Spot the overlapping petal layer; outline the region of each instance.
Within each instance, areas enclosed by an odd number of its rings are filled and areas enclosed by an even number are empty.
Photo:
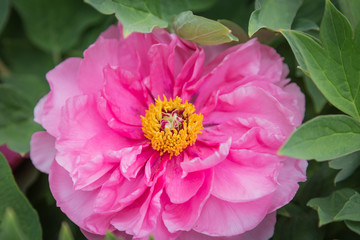
[[[297,191],[299,181],[305,181],[306,161],[277,156],[278,149],[301,122],[304,114],[304,97],[297,86],[285,78],[288,72],[279,55],[272,49],[259,43],[254,39],[221,52],[219,47],[209,47],[205,49],[158,28],[149,34],[134,33],[126,38],[122,38],[122,26],[111,26],[104,34],[84,52],[84,59],[72,58],[65,61],[47,74],[51,90],[38,104],[35,110],[35,120],[44,126],[46,131],[33,134],[31,156],[36,167],[49,174],[50,187],[58,205],[70,219],[80,226],[88,239],[100,239],[108,229],[117,235],[135,239],[146,239],[153,234],[157,240],[176,239],[267,239],[271,236],[275,222],[275,210],[289,202]],[[154,150],[150,140],[143,135],[141,116],[145,116],[146,110],[160,97],[170,99],[180,98],[193,104],[197,114],[203,114],[203,128],[195,143],[186,147],[180,154],[174,156]]]

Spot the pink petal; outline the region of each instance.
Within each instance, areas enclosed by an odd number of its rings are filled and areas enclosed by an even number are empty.
[[[195,152],[198,156],[188,160],[181,163],[181,168],[182,168],[184,172],[193,172],[202,170],[207,169],[213,167],[218,164],[225,159],[229,152],[229,151],[231,144],[231,139],[230,137],[227,141],[218,145],[218,148],[210,147],[204,146],[206,145],[197,144],[193,147],[196,148],[191,151]]]
[[[204,183],[205,175],[203,171],[189,173],[183,178],[183,172],[179,164],[181,164],[175,158],[171,158],[173,159],[169,160],[166,168],[165,179],[165,186],[166,192],[171,202],[177,204],[183,203],[187,201],[195,195],[203,184]]]
[[[121,211],[117,215],[113,217],[111,223],[116,229],[120,231],[124,231],[128,234],[133,235],[137,238],[148,236],[157,224],[157,220],[161,210],[160,198],[163,191],[162,188],[163,184],[160,180],[157,184],[150,188],[139,198],[132,204]]]
[[[273,235],[276,221],[276,214],[275,212],[267,215],[262,221],[262,222],[253,229],[249,231],[248,231],[241,235],[241,240],[266,240],[270,239]]]
[[[218,164],[214,170],[214,185],[211,194],[220,199],[230,202],[245,202],[261,198],[275,191],[277,186],[276,180],[278,164],[271,164],[261,167],[250,167],[234,162],[226,160]]]
[[[232,203],[224,201],[212,196],[208,199],[202,210],[201,214],[193,229],[198,232],[212,236],[231,236],[240,234],[252,229],[256,226],[263,220],[267,213],[268,208],[271,202],[271,195],[263,198],[248,202],[240,203]]]
[[[284,164],[280,171],[279,175],[277,179],[279,185],[276,190],[273,194],[273,199],[269,211],[270,212],[274,211],[290,202],[295,195],[299,187],[298,182],[306,181],[306,173],[307,161],[298,159],[288,158],[282,163]]]
[[[94,213],[93,210],[94,201],[97,195],[98,191],[75,191],[73,185],[72,181],[68,174],[69,173],[54,160],[50,168],[49,179],[50,188],[53,195],[56,200],[57,204],[66,215],[76,224],[80,227],[86,229],[84,230],[91,231],[85,225],[84,220],[89,216]]]
[[[47,130],[50,135],[57,137],[59,136],[59,126],[61,110],[65,104],[66,100],[74,96],[81,94],[78,84],[77,80],[79,67],[82,60],[79,58],[69,58],[55,67],[54,69],[47,73],[46,77],[50,85],[51,90],[49,94],[45,98],[41,99],[39,103],[39,107],[35,107],[35,119]]]
[[[8,162],[11,168],[12,169],[14,170],[22,161],[22,160],[27,157],[25,155],[23,156],[16,152],[15,152],[8,148],[6,144],[4,144],[0,146],[0,153],[2,153],[3,154],[5,158]]]
[[[143,194],[147,187],[144,183],[143,178],[143,174],[134,179],[129,180],[122,176],[120,171],[117,168],[112,174],[112,175],[108,180],[102,187],[96,199],[94,207],[94,211],[98,213],[113,213],[118,212],[129,205],[135,200]]]
[[[45,173],[49,173],[50,167],[55,157],[56,152],[55,145],[55,138],[46,132],[43,131],[39,132],[33,133],[30,144],[31,146],[30,157],[32,161],[36,168]]]
[[[212,181],[213,175],[212,171],[205,172],[205,177],[204,182],[200,189],[199,189],[197,194],[193,196],[190,200],[184,203],[177,204],[169,203],[165,205],[164,211],[162,214],[162,218],[166,227],[169,231],[173,233],[179,231],[188,231],[194,228],[196,222],[201,212],[203,207],[210,195],[210,190],[212,185]]]
[[[147,92],[141,84],[138,76],[132,74],[131,72],[119,69],[120,68],[114,69],[110,67],[106,67],[104,71],[106,82],[104,89],[104,97],[108,102],[110,108],[119,121],[128,124],[138,126],[142,125],[140,115],[144,116],[150,102],[149,96]]]

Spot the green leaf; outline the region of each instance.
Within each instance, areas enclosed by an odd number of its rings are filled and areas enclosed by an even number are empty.
[[[360,235],[360,222],[349,221],[345,221],[346,226],[351,230],[356,233]]]
[[[334,159],[329,162],[329,166],[334,169],[341,169],[338,174],[337,174],[335,179],[334,182],[337,183],[349,177],[360,165],[360,152],[358,151],[345,156]]]
[[[360,221],[360,194],[358,193],[356,193],[350,197],[341,210],[337,214],[334,218],[335,220],[340,221],[345,220],[356,221]]]
[[[231,30],[222,24],[216,21],[211,20],[206,18],[194,15],[191,11],[187,11],[181,13],[175,17],[173,23],[173,27],[177,35],[185,39],[196,42],[196,43],[206,45],[215,45],[228,42],[235,41],[239,41],[236,37],[231,34]]]
[[[315,198],[310,200],[307,205],[311,207],[316,210],[317,210],[319,218],[319,226],[321,226],[329,223],[335,221],[335,217],[341,210],[349,199],[351,197],[357,193],[352,189],[342,189],[332,193],[330,196],[321,198]]]
[[[0,35],[5,25],[9,15],[10,9],[10,4],[9,0],[4,0],[0,1]]]
[[[42,238],[41,228],[38,216],[36,212],[32,207],[24,195],[19,190],[12,175],[11,170],[6,160],[2,154],[0,154],[0,213],[0,219],[3,217],[7,208],[12,208],[14,211],[18,219],[18,226],[20,226],[23,232],[28,239],[35,240],[41,240]],[[10,238],[0,238],[3,239],[12,239]]]
[[[296,15],[296,13],[302,4],[302,0],[294,0],[290,1],[286,0],[257,0],[256,2],[258,7],[251,15],[249,22],[248,34],[251,36],[257,31],[262,28],[268,28],[273,30],[284,29],[290,29],[293,21]]]
[[[313,119],[300,126],[290,137],[280,150],[279,154],[305,159],[314,159],[320,161],[332,159],[338,157],[360,150],[360,123],[356,121],[352,118],[345,115],[328,115],[326,116],[320,116]]]
[[[217,0],[190,0],[192,1],[184,0],[158,0],[159,10],[161,14],[161,18],[165,20],[170,24],[172,20],[172,16],[184,11],[190,10],[193,11],[203,11],[211,7],[215,4]]]
[[[5,212],[4,216],[1,222],[0,231],[0,239],[23,240],[29,240],[23,232],[20,227],[15,213],[11,208],[7,208]]]
[[[335,107],[359,120],[360,120],[360,64],[360,41],[353,39],[353,35],[351,27],[346,18],[327,0],[325,11],[320,30],[320,34],[322,41],[322,46],[313,38],[301,32],[286,30],[281,31],[288,41],[300,65],[300,68],[309,73],[316,86]],[[358,28],[356,34],[360,36],[360,28]]]
[[[41,130],[40,126],[33,121],[33,107],[29,100],[22,96],[22,94],[16,89],[8,85],[2,84],[0,87],[0,112],[2,113],[0,116],[0,145],[5,143],[13,150],[22,154],[28,152],[30,148],[29,144],[31,136],[35,131]]]
[[[314,211],[308,211],[303,209],[299,206],[293,203],[289,203],[281,209],[282,214],[281,217],[278,213],[275,229],[274,235],[272,239],[277,240],[305,240],[313,240],[324,239],[322,231],[317,226],[317,217]]]
[[[181,12],[188,10],[199,11],[204,10],[212,6],[217,0],[194,0],[190,1],[186,0],[173,0],[171,1],[165,0],[92,0],[85,0],[85,2],[89,4],[103,14],[115,14],[116,17],[123,25],[125,33],[138,32],[150,32],[155,28],[166,28],[171,22],[172,16]]]
[[[116,236],[111,232],[109,231],[106,232],[106,236],[105,240],[117,240]]]
[[[54,0],[50,1],[46,0],[34,0],[30,1],[26,0],[13,0],[14,5],[21,17],[25,26],[27,34],[32,42],[44,50],[50,52],[57,58],[60,53],[72,47],[78,40],[84,30],[98,21],[103,17],[80,0]]]
[[[69,226],[66,222],[62,222],[61,228],[60,231],[58,240],[74,240],[71,230]]]
[[[343,13],[347,18],[351,24],[354,30],[356,28],[360,21],[360,1],[358,0],[340,0],[342,1],[338,1],[340,6],[340,8]]]
[[[85,0],[85,2],[89,4],[102,13],[107,15],[115,13],[116,18],[123,24],[125,30],[130,33],[133,32],[151,32],[155,28],[164,28],[168,26],[168,23],[164,20],[160,18],[160,14],[158,10],[158,0],[135,0],[131,1],[127,0]]]

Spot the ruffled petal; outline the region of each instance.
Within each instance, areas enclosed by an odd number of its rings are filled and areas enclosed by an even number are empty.
[[[270,239],[273,235],[276,221],[276,213],[270,213],[263,219],[259,225],[258,225],[253,229],[249,231],[248,231],[241,235],[241,240],[266,240]]]
[[[81,94],[81,91],[78,86],[78,72],[80,64],[83,59],[77,58],[70,58],[57,65],[54,69],[47,73],[46,77],[50,85],[51,91],[45,98],[41,99],[39,103],[39,107],[35,107],[35,120],[41,124],[47,131],[47,132],[55,137],[59,137],[59,127],[60,117],[62,109],[65,104],[66,100],[74,96]]]
[[[143,174],[134,179],[129,180],[122,176],[120,169],[116,169],[106,183],[102,186],[100,191],[96,199],[94,207],[94,211],[98,213],[113,213],[118,212],[132,203],[143,194],[147,187],[144,183]]]
[[[193,229],[198,232],[212,236],[231,236],[240,234],[252,229],[258,225],[266,215],[270,204],[272,196],[270,195],[254,201],[239,203],[232,203],[224,201],[212,196],[208,199],[202,210],[201,214]]]
[[[227,156],[229,152],[231,144],[231,137],[226,142],[218,144],[218,147],[211,147],[198,143],[194,147],[190,147],[188,151],[188,159],[185,158],[183,162],[180,164],[183,171],[187,173],[189,172],[193,172],[211,168],[223,161]]]
[[[280,164],[270,164],[260,167],[251,167],[227,160],[226,160],[218,164],[214,170],[214,184],[211,193],[218,198],[230,202],[246,202],[261,198],[275,191],[277,186],[276,179],[278,173],[277,170]]]
[[[125,208],[113,217],[111,223],[114,227],[120,231],[124,231],[128,234],[134,235],[135,238],[139,238],[143,237],[148,236],[151,232],[157,225],[157,220],[161,210],[161,205],[160,200],[163,190],[163,182],[158,180],[157,184],[150,188],[139,198],[135,202],[129,206]]]
[[[141,126],[141,115],[144,116],[150,102],[150,97],[147,92],[143,87],[140,82],[139,77],[135,75],[128,71],[123,70],[118,68],[114,69],[108,66],[104,69],[104,73],[106,81],[104,88],[103,94],[109,105],[111,110],[119,121],[124,123],[137,126]]]
[[[57,204],[66,215],[76,224],[80,227],[88,231],[92,231],[85,226],[84,220],[92,214],[94,213],[93,210],[94,201],[98,193],[98,190],[90,191],[75,191],[71,178],[69,176],[68,172],[55,161],[54,160],[50,168],[49,178],[50,188],[53,195],[56,200]]]
[[[47,133],[48,132],[40,131],[42,132],[37,132],[33,134],[30,143],[31,149],[30,153],[30,157],[35,167],[41,171],[45,173],[49,173],[50,167],[55,157],[56,152],[55,145],[55,138]]]
[[[184,231],[188,231],[194,228],[196,222],[199,217],[203,207],[206,201],[210,195],[210,191],[212,184],[213,175],[212,171],[206,171],[205,176],[204,183],[195,195],[188,201],[184,203],[177,204],[171,203],[166,204],[162,216],[165,225],[170,232]]]
[[[307,161],[298,159],[288,158],[282,163],[284,164],[280,171],[279,175],[277,179],[279,185],[276,190],[273,194],[273,197],[269,212],[272,212],[290,202],[295,195],[299,187],[298,182],[306,181],[306,175]]]
[[[205,179],[205,173],[202,171],[188,173],[184,178],[182,169],[180,166],[180,161],[176,161],[178,160],[173,158],[169,160],[166,168],[165,179],[165,189],[168,196],[171,202],[177,204],[183,203],[187,201],[195,195],[203,184]]]

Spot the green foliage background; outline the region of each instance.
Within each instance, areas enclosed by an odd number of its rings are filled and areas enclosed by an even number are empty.
[[[279,154],[310,160],[307,173],[308,181],[300,184],[300,189],[292,202],[278,211],[277,222],[273,239],[307,239],[360,239],[360,64],[360,0],[201,0],[86,0],[0,0],[0,145],[4,144],[23,155],[28,152],[31,135],[42,128],[33,122],[33,107],[50,90],[44,75],[63,60],[73,56],[81,57],[83,52],[109,25],[114,24],[119,20],[123,23],[126,35],[132,32],[148,32],[157,27],[166,28],[182,37],[201,44],[212,45],[223,43],[235,44],[247,41],[250,37],[257,37],[260,41],[273,47],[283,56],[290,69],[289,77],[301,87],[306,96],[306,113],[303,125],[292,135]],[[11,171],[4,157],[0,155],[0,239],[58,239],[85,239],[79,230],[56,206],[48,186],[47,176],[37,171],[27,158],[16,170]],[[109,232],[106,239],[116,239]]]

